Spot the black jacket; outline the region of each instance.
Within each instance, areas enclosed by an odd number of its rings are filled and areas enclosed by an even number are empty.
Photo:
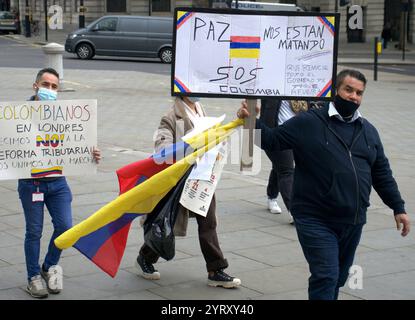
[[[261,107],[260,118],[264,123],[267,126],[271,128],[278,126],[278,115],[282,100],[280,99],[261,99]]]
[[[265,99],[261,99],[261,107],[260,118],[267,127],[273,128],[277,126],[278,126],[278,118],[279,112],[281,105],[282,100],[277,98],[267,98]],[[316,103],[317,102],[306,102],[307,104],[307,108],[314,108]],[[292,103],[292,101],[288,102]]]
[[[292,198],[291,211],[294,217],[300,217],[304,215],[318,216],[330,221],[351,224],[366,223],[366,212],[369,205],[369,198],[372,185],[386,205],[393,209],[395,214],[405,212],[404,205],[384,151],[378,132],[373,125],[363,118],[358,119],[357,127],[351,147],[347,146],[331,125],[328,113],[328,104],[320,109],[314,109],[299,114],[273,130],[267,127],[258,119],[255,127],[261,130],[261,148],[266,149],[293,149],[296,163]]]

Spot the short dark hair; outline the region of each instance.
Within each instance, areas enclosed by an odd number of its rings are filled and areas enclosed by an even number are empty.
[[[55,69],[48,67],[49,68],[44,68],[40,70],[37,74],[35,82],[39,82],[44,73],[49,73],[55,75],[59,80],[59,74]]]
[[[337,74],[336,83],[336,89],[338,89],[339,88],[346,77],[349,76],[363,82],[364,84],[364,86],[366,86],[367,80],[366,78],[360,71],[352,69],[346,69],[344,70],[343,70]]]

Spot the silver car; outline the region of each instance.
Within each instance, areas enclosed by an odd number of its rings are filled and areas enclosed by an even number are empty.
[[[85,28],[81,29],[69,34],[66,39],[65,48],[66,52],[76,53],[80,59],[90,59],[96,55],[134,57],[148,57],[150,58],[159,57],[163,63],[171,63],[172,59],[172,53],[173,19],[168,17],[138,16],[104,16],[93,22]]]
[[[8,11],[0,11],[0,32],[7,32],[20,33],[20,24],[18,18],[15,14]]]

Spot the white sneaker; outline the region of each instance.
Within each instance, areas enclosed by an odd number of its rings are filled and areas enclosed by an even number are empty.
[[[160,273],[154,268],[153,264],[152,264],[148,262],[140,255],[139,254],[137,258],[135,261],[135,267],[140,271],[140,275],[145,279],[150,280],[159,280],[160,278]]]
[[[207,284],[210,286],[217,287],[230,288],[234,288],[240,285],[241,285],[241,280],[237,278],[233,277],[232,277],[227,274],[222,270],[217,270],[219,271],[215,271],[213,275],[208,275],[208,280]]]
[[[290,212],[288,212],[289,218],[289,224],[294,225],[294,223],[295,223],[293,218]]]
[[[57,265],[54,265],[48,268],[50,269],[46,272],[45,273],[41,267],[41,274],[47,285],[48,292],[53,294],[57,294],[60,293],[63,288],[63,270],[61,266]]]
[[[282,211],[277,202],[277,198],[273,198],[275,199],[268,199],[268,207],[271,213],[278,214],[280,214]]]
[[[44,298],[48,297],[48,292],[44,284],[40,275],[38,275],[31,278],[26,290],[32,297],[39,298]]]

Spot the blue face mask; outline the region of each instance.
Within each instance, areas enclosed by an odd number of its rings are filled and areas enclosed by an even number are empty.
[[[37,94],[38,98],[43,101],[52,100],[56,100],[57,98],[57,93],[56,91],[45,88],[39,88]]]
[[[188,96],[187,98],[193,103],[201,101],[200,100],[200,98],[198,97]]]

